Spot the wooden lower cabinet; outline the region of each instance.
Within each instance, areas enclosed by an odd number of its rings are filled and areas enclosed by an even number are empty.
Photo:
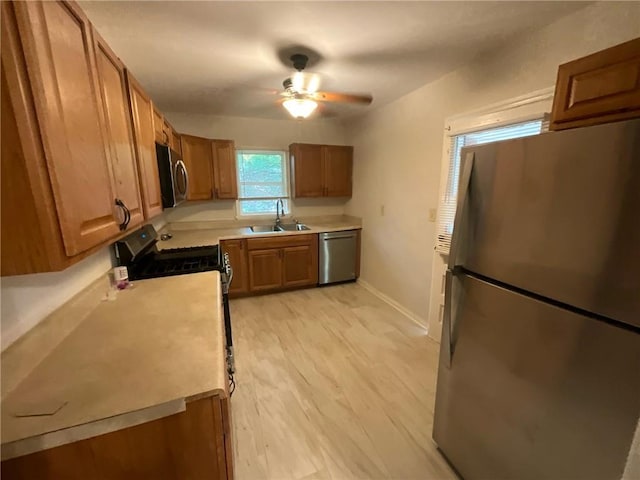
[[[247,248],[249,287],[249,292],[259,292],[306,286],[316,285],[318,280],[318,238],[317,234],[281,236],[251,239],[247,239]]]
[[[233,240],[224,240],[219,243],[223,253],[229,254],[229,261],[233,271],[233,277],[229,291],[229,295],[240,295],[249,292],[248,279],[248,267],[246,253],[246,240],[242,239],[235,239]]]
[[[640,117],[640,37],[627,42],[564,64],[559,66],[552,112],[550,130],[558,130],[586,126],[633,118]]]
[[[316,284],[318,279],[318,260],[317,241],[309,245],[282,248],[282,287],[292,287]]]
[[[278,249],[267,249],[265,250],[253,250],[248,253],[249,262],[249,277],[250,291],[254,292],[277,289],[282,287],[282,250]]]
[[[215,396],[186,403],[186,411],[132,427],[5,461],[1,465],[2,478],[8,480],[36,479],[41,480],[55,479],[76,480],[98,479],[102,480],[121,479],[205,479],[220,480],[233,478],[230,398]]]

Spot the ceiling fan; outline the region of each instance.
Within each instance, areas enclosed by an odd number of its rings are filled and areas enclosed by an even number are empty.
[[[284,80],[283,84],[284,90],[281,94],[284,98],[283,105],[292,116],[296,118],[307,118],[317,107],[319,102],[349,103],[367,105],[371,103],[373,99],[371,95],[361,94],[353,94],[317,91],[320,85],[320,78],[317,74],[307,73],[303,72],[307,65],[309,59],[307,55],[300,53],[292,54],[290,59],[296,71],[293,76]]]

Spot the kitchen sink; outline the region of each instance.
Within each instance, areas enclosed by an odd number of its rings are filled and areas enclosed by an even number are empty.
[[[303,224],[299,223],[292,223],[288,224],[280,224],[279,229],[280,227],[280,231],[299,231],[310,230],[310,228]]]
[[[251,226],[250,228],[252,232],[257,233],[282,232],[285,231],[299,231],[310,230],[310,228],[303,224],[297,223],[289,223],[291,224],[269,225],[259,225]]]
[[[250,227],[251,231],[255,233],[260,233],[277,232],[282,231],[275,225],[256,225]]]

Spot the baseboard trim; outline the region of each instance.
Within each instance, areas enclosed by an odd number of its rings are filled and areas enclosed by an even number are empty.
[[[386,303],[422,328],[424,328],[428,335],[428,323],[427,321],[404,307],[396,301],[379,290],[366,281],[358,278],[357,283],[374,295]]]

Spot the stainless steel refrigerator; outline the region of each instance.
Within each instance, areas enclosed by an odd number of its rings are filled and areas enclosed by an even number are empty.
[[[557,479],[621,479],[640,415],[640,119],[541,135],[463,149],[458,199],[445,293],[445,309],[437,386],[433,438],[444,455],[464,479]]]

